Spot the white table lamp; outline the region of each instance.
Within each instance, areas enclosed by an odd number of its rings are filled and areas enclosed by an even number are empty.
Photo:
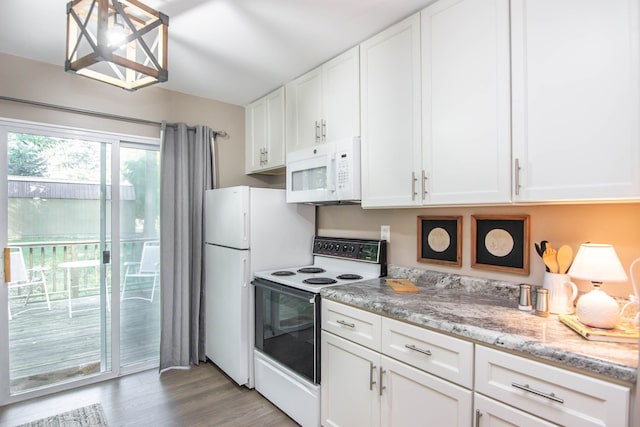
[[[595,327],[609,329],[613,328],[618,324],[620,308],[615,300],[599,288],[603,282],[622,282],[627,280],[627,276],[612,245],[608,244],[594,244],[589,243],[581,245],[568,273],[572,278],[592,281],[594,289],[580,298],[577,303],[576,312],[579,320],[584,324]]]

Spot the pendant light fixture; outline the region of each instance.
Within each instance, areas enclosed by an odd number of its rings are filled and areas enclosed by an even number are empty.
[[[169,17],[135,0],[75,0],[67,3],[67,46],[65,66],[66,71],[75,73],[132,91],[155,83],[168,81],[167,60],[168,24]]]

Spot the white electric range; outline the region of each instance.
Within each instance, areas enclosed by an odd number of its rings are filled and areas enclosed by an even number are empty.
[[[255,272],[253,284],[255,288],[255,342],[254,359],[255,389],[303,426],[320,426],[320,347],[321,311],[320,290],[329,286],[347,285],[361,281],[386,276],[386,241],[321,237],[315,236],[313,246],[313,264],[280,269]]]

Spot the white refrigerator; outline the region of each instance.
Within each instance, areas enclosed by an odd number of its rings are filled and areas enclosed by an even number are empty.
[[[255,188],[244,186],[207,190],[205,197],[205,351],[206,356],[238,384],[253,388],[254,308],[254,298],[251,283],[254,271],[283,268],[293,265],[306,265],[312,263],[312,247],[315,230],[315,207],[306,205],[286,203],[285,190]]]

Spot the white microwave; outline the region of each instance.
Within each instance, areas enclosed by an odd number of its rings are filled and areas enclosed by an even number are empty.
[[[287,153],[286,168],[286,199],[288,203],[332,204],[351,203],[359,203],[361,196],[360,173],[360,137],[354,137],[331,141]]]

